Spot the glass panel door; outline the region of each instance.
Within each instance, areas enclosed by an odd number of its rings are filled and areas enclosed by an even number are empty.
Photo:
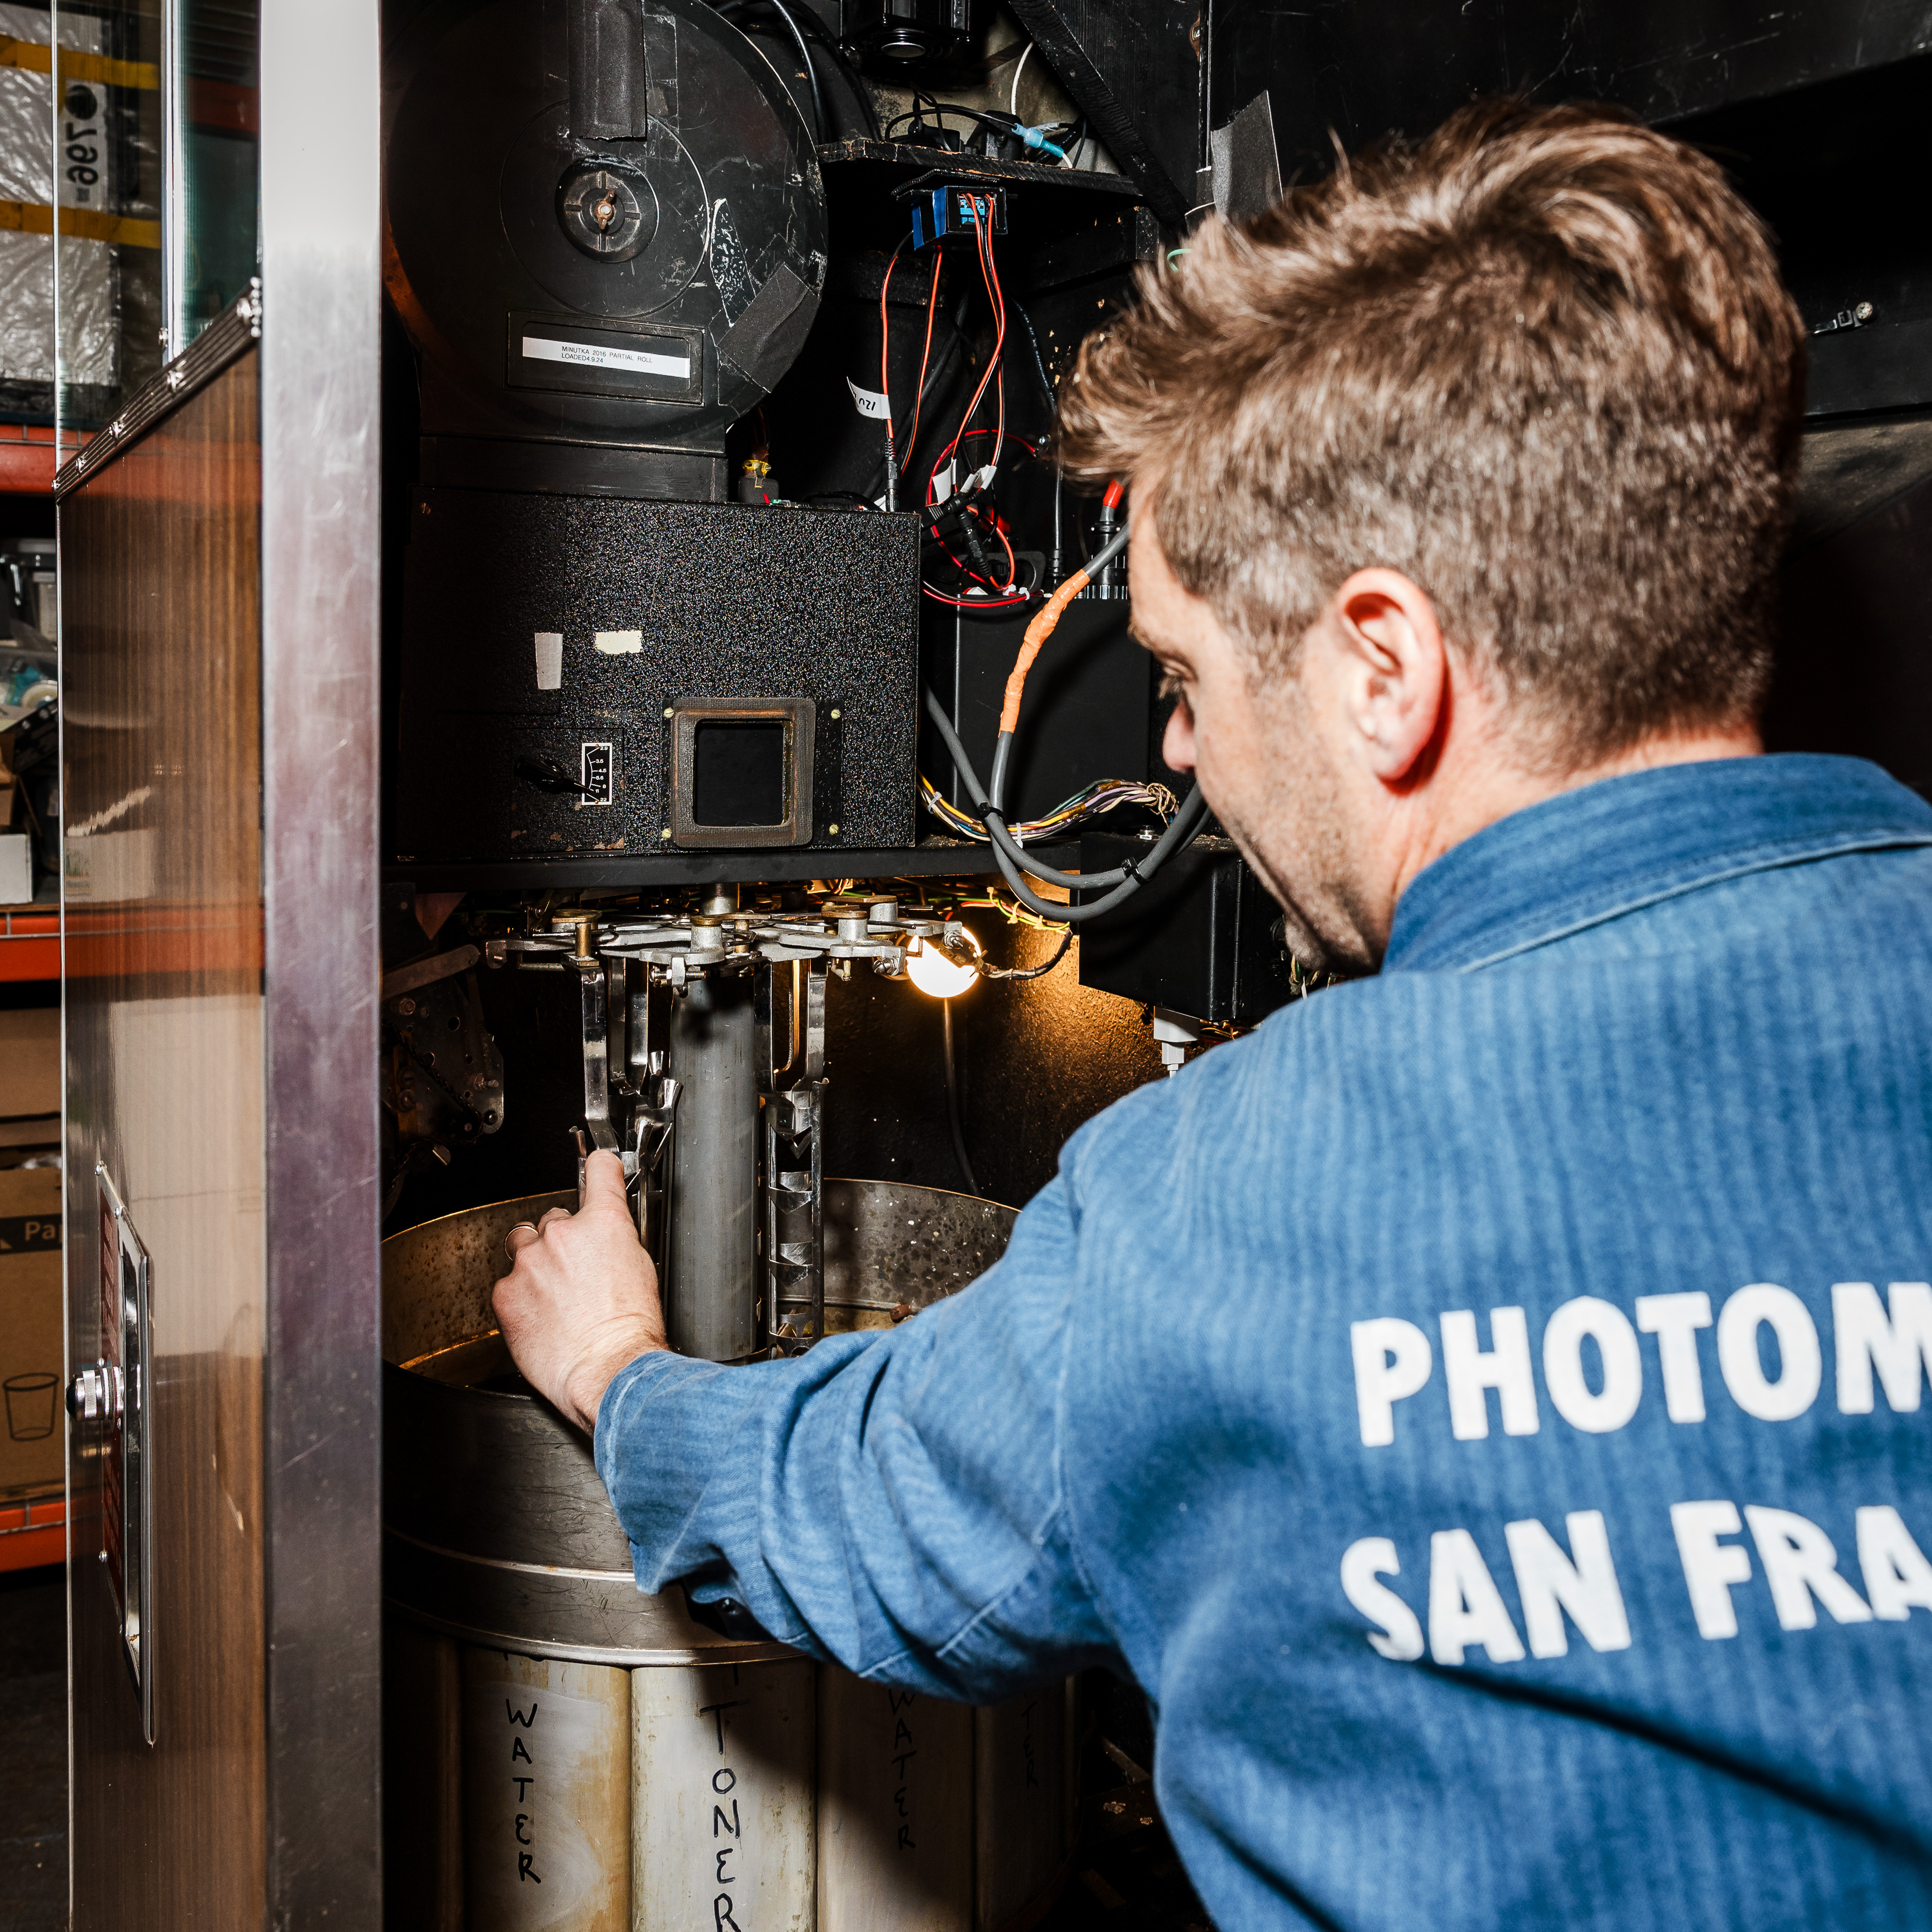
[[[112,417],[158,371],[163,360],[163,0],[96,0],[85,6],[56,2],[51,13],[38,13],[41,44],[52,38],[58,56],[37,70],[52,134],[46,233],[55,227],[56,404],[63,455]],[[29,14],[28,8],[7,6],[6,14]]]
[[[257,0],[176,0],[172,10],[173,88],[170,104],[178,184],[170,226],[171,345],[176,353],[244,291],[259,267],[259,16]]]

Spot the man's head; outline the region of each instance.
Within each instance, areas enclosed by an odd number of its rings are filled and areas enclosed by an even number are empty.
[[[1076,471],[1128,475],[1135,487],[1132,577],[1136,628],[1176,676],[1185,702],[1169,739],[1170,760],[1197,765],[1210,801],[1287,907],[1301,952],[1359,969],[1378,958],[1396,894],[1423,863],[1504,812],[1589,777],[1642,764],[1750,750],[1769,670],[1768,610],[1796,470],[1803,385],[1803,331],[1762,229],[1712,162],[1660,135],[1601,110],[1486,106],[1465,110],[1424,145],[1358,159],[1243,229],[1210,221],[1174,270],[1148,272],[1138,306],[1084,351],[1063,405],[1064,457]]]

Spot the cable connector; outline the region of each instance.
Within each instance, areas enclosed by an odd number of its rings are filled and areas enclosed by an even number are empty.
[[[1065,150],[1046,136],[1044,127],[1017,125],[1010,132],[1028,148],[1049,154],[1059,163],[1064,164],[1068,159]]]

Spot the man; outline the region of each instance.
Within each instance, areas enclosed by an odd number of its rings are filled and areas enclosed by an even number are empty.
[[[1796,470],[1804,334],[1761,229],[1706,160],[1602,113],[1466,111],[1419,150],[1346,166],[1243,231],[1210,224],[1081,364],[1064,411],[1070,461],[1132,478],[1134,622],[1180,694],[1168,743],[1282,905],[1301,957],[1358,974],[1119,1104],[1078,1133],[988,1276],[890,1334],[831,1339],[802,1360],[727,1370],[670,1355],[613,1162],[594,1161],[587,1207],[529,1237],[496,1304],[526,1375],[588,1430],[645,1587],[734,1596],[773,1634],[883,1680],[982,1700],[1095,1662],[1132,1675],[1154,1702],[1160,1808],[1204,1903],[1223,1928],[1901,1925],[1932,1924],[1932,809],[1856,760],[1757,756],[1772,587]]]

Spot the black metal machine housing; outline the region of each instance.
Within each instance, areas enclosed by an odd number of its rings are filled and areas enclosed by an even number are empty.
[[[710,8],[687,0],[488,0],[483,5],[426,13],[398,40],[386,62],[386,278],[391,299],[422,357],[422,480],[447,485],[722,500],[725,430],[766,396],[799,352],[814,316],[828,261],[824,198],[810,135],[791,97],[758,46]]]
[[[403,863],[729,849],[905,846],[914,841],[917,526],[913,517],[719,505],[628,502],[548,494],[424,490],[411,519],[401,680],[395,838]]]

